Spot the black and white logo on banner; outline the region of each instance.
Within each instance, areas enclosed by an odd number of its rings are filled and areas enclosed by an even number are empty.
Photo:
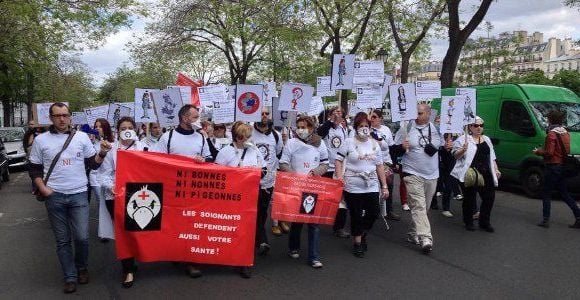
[[[300,213],[305,214],[314,214],[318,195],[313,193],[302,193],[302,204],[300,208]]]
[[[162,183],[126,183],[126,190],[125,213],[125,230],[130,231],[157,231],[161,229],[161,225],[163,193],[163,187]]]

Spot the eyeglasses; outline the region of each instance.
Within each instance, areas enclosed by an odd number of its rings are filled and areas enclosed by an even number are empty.
[[[479,128],[479,127],[483,128],[484,126],[484,124],[472,124],[470,125],[474,128]]]
[[[263,112],[261,113],[263,116],[267,116],[271,114],[268,112]]]
[[[70,114],[52,114],[51,117],[58,118],[66,118],[70,117]]]

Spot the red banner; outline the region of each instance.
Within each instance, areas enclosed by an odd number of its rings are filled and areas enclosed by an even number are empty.
[[[254,259],[254,245],[260,170],[253,168],[231,168],[208,163],[198,163],[186,157],[157,153],[119,150],[116,174],[115,221],[115,233],[117,256],[120,259],[131,257],[143,262],[164,261],[175,261],[240,266],[252,266]]]
[[[343,183],[340,181],[322,177],[310,176],[296,173],[284,172],[278,172],[276,178],[276,183],[274,191],[271,217],[276,220],[305,223],[323,224],[332,225],[334,221],[343,190]]]
[[[197,88],[204,85],[202,80],[198,80],[196,81],[192,79],[184,74],[180,72],[178,72],[176,81],[176,85],[181,86],[190,86],[191,88],[191,101],[190,103],[197,107],[201,106],[200,105],[199,94]],[[188,103],[183,103],[186,104]]]

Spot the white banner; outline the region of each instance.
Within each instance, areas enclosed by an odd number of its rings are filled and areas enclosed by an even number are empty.
[[[213,105],[212,120],[215,124],[219,124],[228,123],[234,122],[235,118],[235,97],[236,85],[232,86],[226,86],[226,97],[220,102],[214,102]]]
[[[169,88],[167,89],[153,92],[153,97],[155,109],[160,126],[165,127],[175,126],[179,125],[179,121],[178,112],[183,105],[181,98],[181,94],[180,89],[174,88]]]
[[[332,71],[331,80],[331,90],[337,90],[352,89],[353,83],[353,73],[355,54],[334,54],[333,59]]]
[[[312,86],[304,84],[296,83],[287,83],[283,84],[279,102],[280,100],[278,109],[282,111],[287,111],[308,112],[310,108],[310,103],[311,103],[314,90]]]
[[[384,79],[384,63],[381,61],[356,61],[354,64],[354,68],[353,85],[357,86],[364,85],[379,85],[383,83]]]
[[[317,77],[316,96],[325,97],[331,97],[336,95],[336,91],[331,89],[331,76],[325,76],[323,77]]]
[[[440,133],[463,133],[463,125],[465,100],[465,96],[443,96],[441,102],[440,130]]]
[[[261,111],[264,104],[263,86],[258,84],[259,85],[237,85],[236,90],[235,113],[235,120],[237,121],[256,122],[261,120]]]
[[[154,89],[135,89],[134,112],[134,121],[140,123],[144,123],[157,122],[157,117],[155,113],[153,98],[153,92],[157,92],[160,90]]]
[[[224,102],[227,97],[227,90],[226,86],[222,84],[214,85],[202,86],[197,88],[199,96],[200,103],[202,107],[209,107],[213,106],[215,102],[219,103]]]
[[[87,124],[92,125],[90,126],[94,125],[95,121],[100,118],[107,119],[107,117],[109,109],[109,105],[102,105],[102,106],[87,108],[84,109],[85,114],[87,119]],[[110,123],[111,127],[115,125]]]
[[[410,120],[413,120],[417,118],[417,101],[415,93],[415,83],[406,83],[404,84],[395,84],[389,86],[389,91],[391,108],[392,120],[394,122]]]
[[[476,93],[476,89],[472,88],[456,88],[456,96],[465,96],[464,118],[463,121],[465,125],[474,123],[476,114],[476,99],[477,101]]]
[[[417,81],[416,84],[416,91],[417,99],[424,100],[431,100],[435,98],[441,98],[441,82],[439,81]]]
[[[383,101],[382,100],[382,94],[381,87],[377,85],[373,86],[367,86],[357,87],[356,95],[357,97],[356,102],[356,106],[360,108],[382,108]]]

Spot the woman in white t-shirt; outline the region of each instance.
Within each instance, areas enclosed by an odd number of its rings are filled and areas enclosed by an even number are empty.
[[[256,167],[262,169],[263,175],[267,171],[266,167],[266,163],[260,151],[253,145],[248,143],[252,133],[252,127],[238,120],[232,127],[232,133],[233,141],[230,145],[226,146],[219,151],[216,158],[215,163],[226,166],[235,167]],[[251,278],[251,267],[240,267],[240,276],[244,278]],[[258,210],[264,209],[258,205]],[[245,188],[252,188],[254,187],[248,186]]]
[[[106,206],[112,220],[114,220],[115,175],[117,160],[117,151],[111,151],[105,158],[99,170],[99,178],[101,186],[103,190]],[[136,139],[138,139],[135,129],[136,125],[134,121],[131,117],[122,117],[117,124],[118,134],[119,140],[113,144],[113,149],[117,149],[142,151],[145,145]],[[133,285],[136,266],[134,258],[121,259],[124,278],[122,283],[122,287],[129,288]]]
[[[389,195],[383,163],[381,148],[378,142],[370,136],[370,128],[367,113],[360,112],[354,117],[353,128],[356,133],[353,138],[348,138],[336,157],[336,178],[344,181],[344,194],[351,216],[351,233],[353,237],[353,255],[362,258],[367,250],[367,235],[378,215],[379,205],[379,189],[382,197],[386,199]],[[382,186],[379,188],[379,181]]]
[[[113,132],[109,123],[106,119],[102,118],[97,118],[94,124],[94,130],[98,131],[98,135],[94,142],[94,146],[96,151],[100,148],[100,144],[103,140],[113,144],[114,140]],[[100,181],[98,177],[100,172],[99,170],[91,170],[89,173],[89,178],[90,184],[94,192],[97,202],[99,209],[101,205],[106,206],[103,204],[101,202],[105,201],[102,189],[100,185]],[[105,243],[108,242],[108,237],[104,234],[98,230],[98,235],[101,239],[101,242]],[[100,208],[98,213],[101,213]]]
[[[288,140],[283,150],[280,162],[280,171],[293,172],[318,176],[325,174],[328,168],[328,151],[325,145],[319,136],[314,133],[314,121],[311,117],[303,116],[298,118],[296,125],[296,137]],[[321,263],[319,250],[320,242],[320,230],[318,224],[308,224],[308,239],[309,243],[308,254],[308,263],[314,268],[320,268],[324,265]],[[303,223],[292,223],[289,235],[289,256],[295,259],[299,258],[300,243],[300,239]]]

